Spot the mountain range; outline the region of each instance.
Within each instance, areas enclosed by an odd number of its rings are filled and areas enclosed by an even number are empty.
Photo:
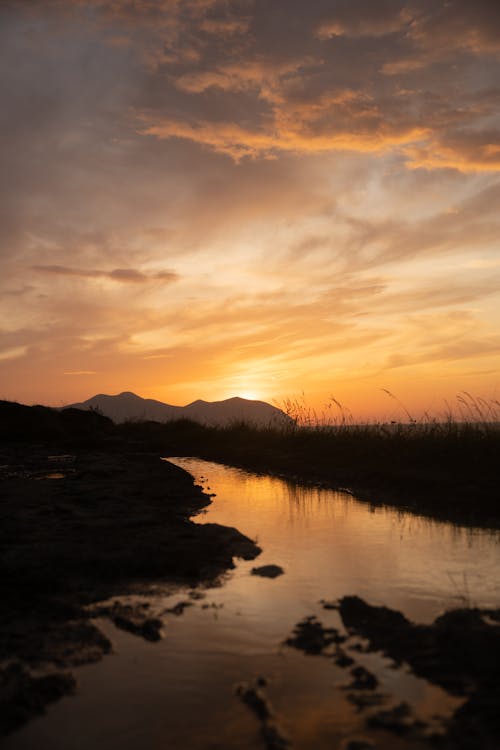
[[[212,402],[197,400],[185,406],[175,406],[156,400],[143,398],[131,392],[123,392],[117,395],[98,394],[83,402],[71,404],[63,408],[73,408],[97,411],[118,423],[130,420],[153,421],[162,422],[186,418],[208,425],[226,425],[233,422],[242,421],[259,426],[279,425],[290,421],[289,417],[280,409],[262,401],[242,399],[238,397]]]

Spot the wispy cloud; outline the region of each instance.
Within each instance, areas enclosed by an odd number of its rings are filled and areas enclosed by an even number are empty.
[[[14,347],[6,349],[0,352],[0,361],[14,360],[25,356],[27,352],[27,347],[23,346],[17,346],[19,347]]]
[[[173,271],[164,270],[145,273],[136,269],[128,268],[118,268],[108,271],[92,269],[79,269],[56,265],[35,265],[31,267],[35,272],[56,276],[63,276],[85,278],[91,279],[96,278],[103,278],[124,283],[146,283],[154,281],[158,281],[169,283],[177,280],[179,277],[177,273]]]
[[[497,5],[489,0],[335,0],[233,0],[32,0],[11,0],[0,5],[2,126],[0,200],[0,353],[3,380],[17,398],[73,402],[89,395],[85,390],[94,380],[101,390],[129,390],[170,400],[170,388],[180,399],[232,395],[224,390],[253,377],[246,387],[269,398],[296,391],[331,392],[335,385],[365,393],[376,386],[431,392],[434,378],[450,391],[461,377],[493,387],[500,360],[496,350],[500,312],[498,266],[500,179],[500,40]]]

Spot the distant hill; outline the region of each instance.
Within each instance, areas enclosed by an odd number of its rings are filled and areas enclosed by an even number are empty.
[[[183,407],[170,405],[153,399],[145,399],[131,392],[124,392],[117,395],[98,394],[81,403],[72,404],[64,408],[72,408],[97,411],[117,423],[129,420],[154,421],[162,422],[186,418],[208,425],[225,425],[235,421],[244,421],[258,426],[279,425],[290,421],[289,417],[281,410],[265,402],[244,399],[237,397],[215,402],[197,400]]]

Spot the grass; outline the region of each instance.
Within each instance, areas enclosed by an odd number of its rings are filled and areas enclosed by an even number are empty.
[[[397,397],[385,391],[404,416],[404,421],[357,423],[349,410],[333,397],[319,416],[308,407],[304,397],[288,400],[281,405],[288,418],[279,425],[260,427],[238,421],[223,427],[205,426],[186,419],[164,423],[132,421],[118,426],[99,414],[71,409],[62,411],[0,402],[0,444],[37,442],[51,445],[50,451],[70,452],[81,447],[120,452],[131,451],[156,452],[163,456],[175,455],[196,456],[261,472],[335,488],[345,488],[374,504],[386,503],[432,516],[478,526],[500,528],[499,460],[500,452],[499,402],[474,397],[465,391],[459,395],[453,409],[447,404],[442,415],[425,415],[417,420]]]
[[[470,394],[460,394],[456,413],[449,412],[443,417],[425,417],[417,422],[405,408],[406,422],[356,424],[347,410],[334,400],[335,415],[320,419],[300,400],[290,401],[282,406],[291,419],[282,426],[257,427],[244,423],[234,423],[224,427],[203,426],[187,420],[162,424],[132,423],[118,427],[126,439],[145,445],[152,442],[166,455],[191,455],[235,465],[260,472],[269,472],[297,480],[344,488],[374,503],[385,502],[426,514],[475,525],[500,527],[500,508],[498,458],[500,454],[500,428],[496,404],[473,398]]]

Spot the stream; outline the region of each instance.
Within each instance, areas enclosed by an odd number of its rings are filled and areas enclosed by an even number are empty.
[[[326,625],[342,628],[337,610],[325,610],[320,601],[356,594],[371,604],[382,604],[398,610],[416,622],[428,623],[445,610],[461,606],[498,607],[500,603],[500,532],[459,527],[386,507],[374,507],[343,492],[301,486],[278,479],[192,458],[168,458],[191,473],[207,493],[216,493],[211,506],[195,520],[232,526],[256,541],[264,552],[254,561],[239,561],[219,585],[195,592],[158,586],[146,597],[158,611],[186,601],[190,602],[181,615],[165,617],[164,640],[153,644],[115,628],[108,620],[97,623],[113,642],[114,653],[100,662],[74,670],[78,683],[77,694],[50,706],[46,714],[4,740],[5,750],[166,750],[257,750],[265,748],[258,718],[235,692],[238,684],[265,677],[265,695],[290,746],[300,750],[336,750],[352,738],[371,737],[377,747],[396,748],[429,747],[419,740],[366,731],[365,713],[347,699],[348,672],[323,656],[306,655],[282,644],[299,620],[314,614]],[[461,702],[377,654],[356,653],[356,661],[376,674],[389,705],[406,700],[419,718],[429,722],[435,714],[447,717]],[[281,565],[285,574],[273,579],[251,574],[252,568],[268,564]]]

